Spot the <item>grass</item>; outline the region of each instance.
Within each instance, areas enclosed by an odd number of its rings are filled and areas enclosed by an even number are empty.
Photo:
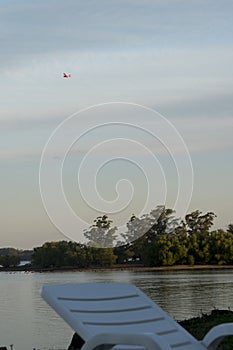
[[[199,340],[203,339],[205,335],[212,327],[217,325],[223,323],[233,322],[233,311],[229,310],[219,310],[215,309],[209,314],[204,314],[203,313],[201,317],[196,317],[188,320],[180,321],[179,323],[189,332],[196,338]],[[226,338],[218,345],[218,350],[232,350],[233,348],[233,336],[230,336]]]

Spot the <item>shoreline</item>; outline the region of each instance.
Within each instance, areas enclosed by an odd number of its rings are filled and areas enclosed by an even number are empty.
[[[120,265],[115,265],[111,267],[102,267],[84,268],[80,268],[71,266],[63,267],[59,267],[38,268],[27,266],[22,266],[5,268],[1,267],[0,272],[66,272],[70,271],[77,272],[91,272],[112,271],[133,271],[137,272],[164,271],[170,271],[193,270],[215,270],[224,269],[229,270],[233,269],[233,265],[176,265],[172,266],[150,267],[142,266],[137,264],[133,265],[122,265],[118,264]]]

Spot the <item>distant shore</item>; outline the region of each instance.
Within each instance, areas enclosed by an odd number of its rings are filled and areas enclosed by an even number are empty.
[[[64,272],[69,271],[81,272],[85,272],[116,271],[136,271],[140,272],[159,271],[165,271],[188,270],[201,270],[205,269],[205,270],[209,269],[213,270],[218,269],[233,269],[233,265],[176,265],[172,266],[152,267],[148,267],[137,264],[125,265],[118,264],[120,265],[115,265],[111,267],[103,267],[97,268],[99,267],[87,268],[81,268],[70,266],[63,267],[59,267],[38,268],[30,266],[22,266],[12,267],[6,268],[0,267],[0,272],[15,272],[19,271],[26,272]]]

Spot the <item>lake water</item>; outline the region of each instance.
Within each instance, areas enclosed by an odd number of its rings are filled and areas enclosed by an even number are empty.
[[[139,287],[173,317],[177,320],[181,320],[200,315],[203,312],[209,312],[214,308],[233,309],[233,270],[223,270],[163,271],[141,272],[124,271],[88,272],[23,273],[25,272],[10,273],[0,272],[0,345],[6,345],[10,350],[10,344],[14,344],[13,350],[30,350],[34,348],[43,350],[56,349],[67,349],[74,332],[44,301],[40,295],[40,289],[42,285],[50,283],[84,282],[93,281],[119,281],[132,283]]]

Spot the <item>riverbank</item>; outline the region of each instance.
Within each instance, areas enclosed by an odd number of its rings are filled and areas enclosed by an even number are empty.
[[[213,309],[210,314],[204,314],[200,317],[190,318],[192,319],[181,321],[179,322],[181,326],[185,328],[189,332],[196,338],[200,341],[210,329],[215,326],[224,323],[233,322],[233,311],[229,310],[223,310]],[[233,350],[233,336],[229,336],[224,340],[220,343],[217,349],[220,350]]]
[[[100,267],[101,268],[96,267],[90,268],[80,268],[72,266],[58,267],[38,268],[30,266],[22,266],[10,267],[6,268],[0,267],[0,272],[15,272],[19,271],[28,272],[64,272],[69,271],[82,272],[86,272],[90,271],[95,272],[95,271],[99,272],[104,271],[135,271],[147,272],[154,271],[165,271],[188,270],[203,270],[209,269],[213,270],[220,269],[229,269],[229,270],[233,269],[233,265],[176,265],[172,266],[152,267],[148,267],[138,264],[122,265],[118,264],[120,265],[116,265],[109,267],[104,267],[106,268]]]
[[[208,314],[202,314],[201,316],[178,322],[178,323],[190,333],[198,340],[202,340],[207,333],[211,328],[220,324],[225,323],[233,322],[233,311],[229,310],[222,310],[214,309]],[[80,349],[84,343],[82,339],[74,332],[71,342],[68,347],[68,350],[80,350]],[[233,346],[233,335],[224,339],[219,345],[217,349],[220,350],[232,350]]]

